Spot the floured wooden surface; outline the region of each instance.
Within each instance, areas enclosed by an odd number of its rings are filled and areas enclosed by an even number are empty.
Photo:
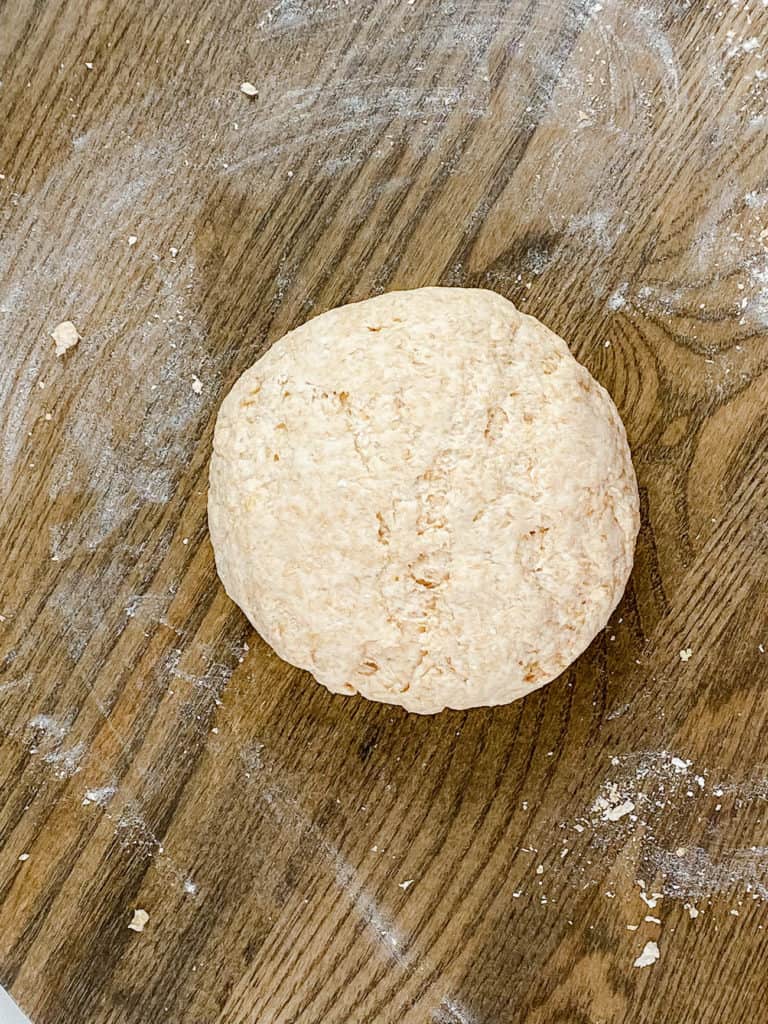
[[[611,2],[352,2],[284,0],[274,4],[10,5],[0,6],[0,537],[0,699],[2,802],[0,979],[37,1024],[120,1021],[508,1022],[511,1005],[522,1020],[753,1022],[763,1013],[768,916],[765,576],[768,248],[765,137],[768,109],[768,18],[757,2],[675,5]],[[574,352],[611,392],[627,425],[641,488],[643,523],[631,587],[607,629],[565,677],[516,706],[418,720],[390,708],[330,697],[267,651],[217,585],[205,523],[206,472],[215,408],[235,379],[276,338],[315,312],[389,288],[428,284],[492,287],[572,341]],[[51,332],[71,320],[81,340],[57,358]],[[651,942],[660,956],[642,970],[633,966]],[[149,915],[141,934],[128,927],[137,908]]]

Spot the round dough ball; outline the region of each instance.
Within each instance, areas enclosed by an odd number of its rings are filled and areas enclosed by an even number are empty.
[[[604,627],[629,577],[639,522],[637,486],[623,425],[610,397],[550,330],[494,292],[453,288],[426,288],[383,295],[329,311],[288,333],[239,378],[218,412],[210,477],[209,520],[217,567],[228,593],[281,658],[308,671],[331,691],[385,701],[421,713],[507,703],[558,677]]]

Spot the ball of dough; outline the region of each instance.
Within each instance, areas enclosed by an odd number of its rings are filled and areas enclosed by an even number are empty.
[[[492,291],[452,288],[428,288],[382,295],[329,311],[288,333],[239,378],[218,413],[210,475],[209,518],[217,568],[228,593],[281,658],[308,671],[331,691],[392,703],[418,713],[510,703],[560,675],[605,625],[629,577],[639,522],[638,494],[624,427],[609,395],[573,357],[560,337]]]

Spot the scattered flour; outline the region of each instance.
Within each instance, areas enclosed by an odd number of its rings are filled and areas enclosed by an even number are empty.
[[[691,829],[691,814],[698,814],[697,820],[717,814],[722,805],[716,802],[728,796],[738,807],[748,802],[768,800],[768,774],[761,774],[758,766],[750,776],[735,783],[721,778],[716,786],[707,782],[712,772],[704,767],[692,772],[694,761],[666,751],[647,751],[611,759],[611,778],[604,784],[586,816],[572,826],[581,832],[585,821],[593,829],[593,843],[602,846],[618,841],[627,846],[630,837],[636,837],[643,870],[657,878],[660,891],[647,894],[643,881],[639,895],[650,909],[662,898],[685,901],[691,917],[696,918],[699,912],[689,901],[743,893],[751,894],[753,899],[768,900],[768,846],[730,849],[723,844],[716,816],[707,833],[711,841],[711,849],[702,848],[700,834],[697,842],[690,842],[684,830]],[[676,841],[670,844],[669,833],[676,834]]]
[[[115,794],[117,790],[116,785],[107,785],[100,787],[86,790],[82,802],[83,807],[92,804],[97,804],[101,806],[106,806]]]
[[[0,684],[0,695],[11,691],[28,689],[33,683],[34,677],[31,673],[27,673],[17,678],[10,679]]]
[[[444,997],[437,1008],[431,1012],[432,1020],[437,1024],[478,1024],[477,1019],[469,1014],[467,1008],[452,997]]]
[[[149,920],[149,914],[143,909],[139,908],[134,911],[132,919],[128,926],[129,929],[136,932],[141,933],[144,929]]]
[[[80,771],[80,763],[85,753],[85,743],[79,743],[69,749],[50,752],[43,755],[42,760],[53,767],[56,778],[61,779],[67,779]]]
[[[338,846],[326,837],[323,831],[302,808],[298,799],[284,786],[276,782],[277,772],[269,771],[273,783],[260,791],[261,800],[280,826],[297,832],[313,845],[316,851],[333,869],[337,884],[344,898],[351,904],[363,924],[375,938],[383,954],[395,965],[409,972],[428,973],[429,965],[419,961],[416,954],[410,950],[409,943],[367,888],[362,873],[346,859]],[[474,1024],[474,1016],[453,996],[444,996],[436,1012],[448,1011],[453,1014],[452,1020],[465,1024]],[[402,884],[407,888],[414,881],[410,879]]]
[[[251,742],[243,745],[240,750],[240,756],[244,766],[246,777],[250,778],[251,775],[260,771],[263,766],[263,760],[262,755],[264,748],[263,743],[257,742]]]
[[[658,848],[649,851],[649,861],[664,879],[665,894],[674,899],[683,900],[710,898],[716,895],[731,894],[737,891],[746,892],[763,900],[768,900],[768,847],[756,847],[722,850],[717,859],[701,847],[688,848],[682,856],[675,852]]]
[[[40,713],[29,719],[27,725],[28,729],[32,730],[46,739],[55,745],[59,745],[67,735],[72,724],[68,721],[61,721],[49,715]]]
[[[753,322],[764,328],[768,326],[768,247],[763,255],[747,260],[746,269],[750,286],[750,290],[745,308]]]
[[[617,312],[627,307],[627,298],[628,282],[624,282],[614,291],[609,295],[606,304],[608,310],[612,312]]]

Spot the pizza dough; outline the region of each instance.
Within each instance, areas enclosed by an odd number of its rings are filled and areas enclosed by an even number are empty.
[[[241,376],[223,403],[217,421],[210,475],[209,518],[218,571],[227,591],[281,658],[305,669],[334,693],[361,695],[421,713],[510,702],[556,678],[605,625],[629,577],[639,520],[637,487],[623,424],[608,394],[573,357],[561,338],[493,292],[445,287],[386,294],[324,313],[286,335]]]

